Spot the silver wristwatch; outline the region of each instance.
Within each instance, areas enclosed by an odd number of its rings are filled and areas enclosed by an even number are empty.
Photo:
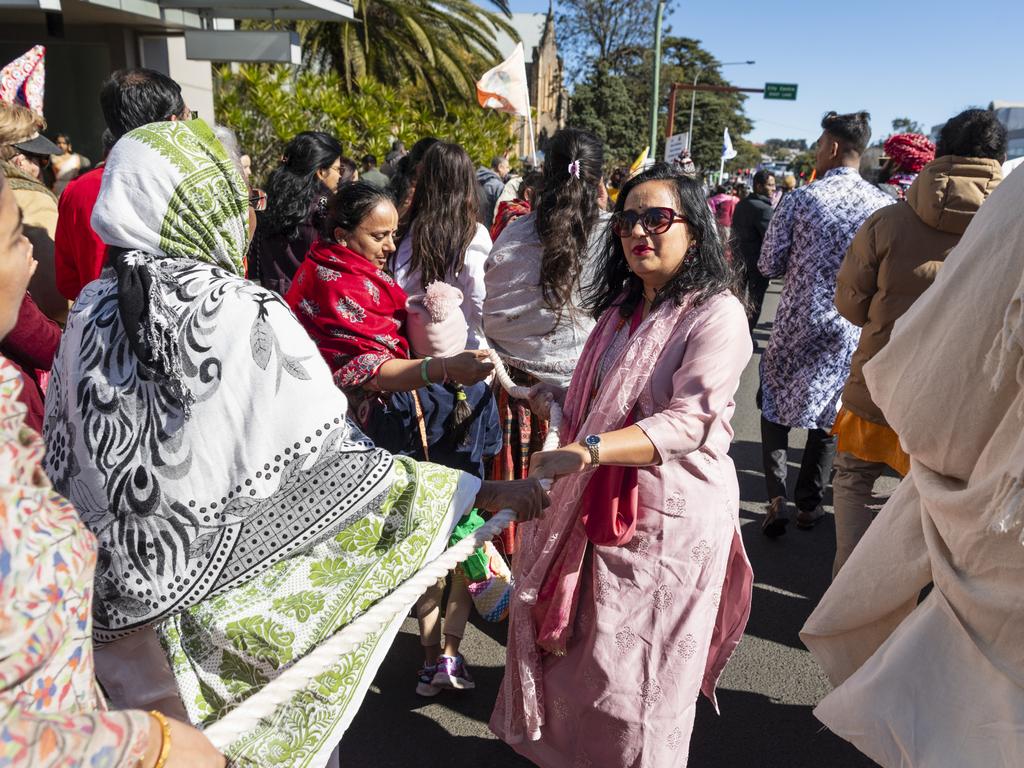
[[[590,434],[585,437],[582,442],[589,452],[591,461],[591,465],[596,466],[600,465],[600,452],[601,436],[594,434]]]

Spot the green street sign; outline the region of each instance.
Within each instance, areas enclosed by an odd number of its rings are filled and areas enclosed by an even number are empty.
[[[772,83],[766,83],[764,90],[764,99],[796,100],[798,84]]]

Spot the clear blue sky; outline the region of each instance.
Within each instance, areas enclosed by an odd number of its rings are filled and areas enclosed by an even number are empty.
[[[769,101],[751,93],[745,108],[755,127],[748,137],[757,142],[773,137],[817,139],[821,114],[832,108],[841,112],[865,109],[871,112],[874,137],[889,135],[891,119],[906,116],[923,124],[927,130],[968,106],[987,106],[991,100],[1024,101],[1024,1],[1015,0],[859,0],[832,3],[789,0],[777,2],[675,0],[675,10],[665,19],[673,34],[697,38],[719,61],[756,60],[756,65],[724,68],[723,73],[736,85],[761,88],[766,81],[799,84],[797,102]],[[546,12],[548,0],[512,0],[513,12]]]

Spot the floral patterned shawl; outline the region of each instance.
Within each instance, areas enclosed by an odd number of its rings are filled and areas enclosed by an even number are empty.
[[[118,280],[117,298],[119,319],[126,329],[129,346],[148,376],[160,382],[167,393],[188,415],[196,397],[186,384],[174,313],[163,297],[166,258],[179,258],[216,265],[236,275],[243,275],[243,258],[248,244],[247,185],[208,125],[199,119],[191,121],[159,122],[137,128],[120,139],[107,160],[100,193],[92,214],[92,228],[111,249],[110,261]]]
[[[392,359],[408,359],[410,346],[400,331],[406,317],[406,294],[389,275],[378,269],[365,258],[345,246],[320,240],[314,244],[297,272],[285,299],[317,345],[332,371],[337,385],[346,390],[358,388],[373,377],[382,364]]]
[[[91,223],[104,241],[123,250],[124,259],[83,290],[70,314],[48,393],[44,431],[50,449],[44,465],[56,488],[71,500],[100,543],[94,609],[96,638],[111,640],[158,621],[252,577],[372,510],[390,485],[392,456],[371,446],[347,421],[348,401],[334,385],[318,351],[279,297],[240,277],[247,230],[235,195],[237,178],[222,149],[202,122],[151,124],[124,135],[110,155]],[[150,361],[160,361],[158,373],[137,350],[139,333],[151,334]]]

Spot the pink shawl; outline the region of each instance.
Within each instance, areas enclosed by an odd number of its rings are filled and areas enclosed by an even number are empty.
[[[526,734],[537,734],[544,720],[541,652],[564,654],[570,639],[584,557],[589,540],[580,517],[579,503],[592,472],[583,472],[558,479],[551,493],[551,504],[544,519],[521,527],[514,598],[510,607],[510,644],[516,644],[516,663],[507,665],[505,688],[521,701],[506,709],[506,716],[518,721],[512,710],[521,708]],[[686,333],[717,299],[713,298],[696,309],[665,303],[645,319],[610,366],[594,398],[589,398],[604,355],[615,336],[619,317],[617,306],[605,312],[587,341],[566,397],[563,445],[576,440],[582,435],[618,429],[635,407],[666,344],[675,333]]]

